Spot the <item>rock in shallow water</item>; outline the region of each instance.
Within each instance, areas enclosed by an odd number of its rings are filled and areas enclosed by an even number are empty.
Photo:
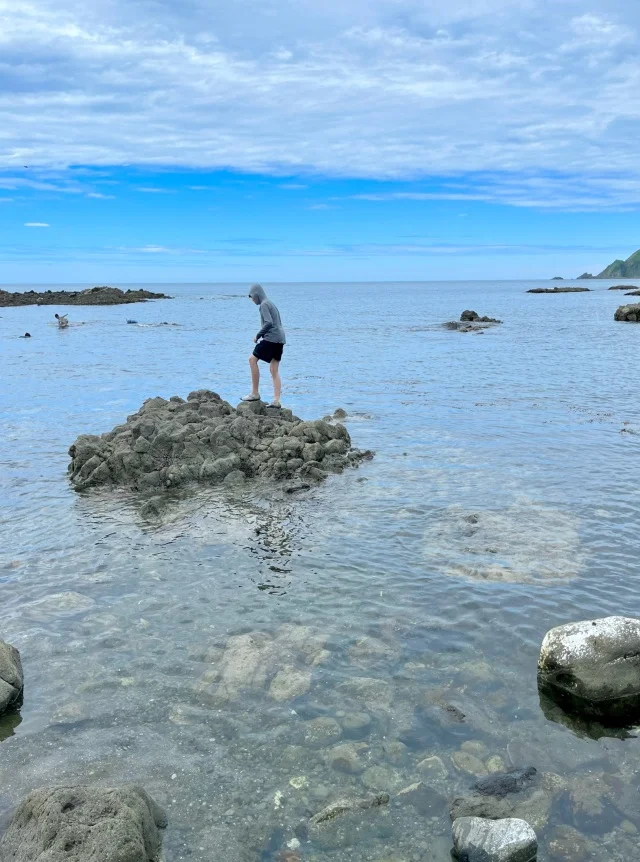
[[[20,657],[18,650],[0,639],[0,715],[13,706],[19,703],[22,695],[23,687],[23,674]]]
[[[640,322],[640,304],[630,304],[619,307],[614,314],[614,318],[616,321],[635,322]]]
[[[568,711],[615,724],[636,723],[640,718],[640,619],[620,617],[609,617],[601,619],[577,622],[555,627],[546,634],[542,644],[538,665],[538,677],[540,688]]]
[[[537,852],[537,840],[534,830],[525,821],[512,818],[492,821],[474,817],[463,817],[453,823],[453,833],[454,851],[460,862],[534,862]]]
[[[166,827],[167,821],[164,811],[139,787],[108,788],[81,786],[40,788],[28,795],[18,807],[6,832],[0,841],[0,862],[33,862],[45,859],[49,862],[152,862],[158,858],[162,840],[160,830]]]
[[[175,487],[192,482],[221,483],[262,476],[280,480],[317,481],[372,457],[372,453],[353,449],[348,432],[342,424],[320,420],[305,422],[294,416],[290,410],[270,408],[261,402],[243,402],[235,409],[210,390],[199,390],[189,394],[186,401],[174,395],[169,401],[159,397],[146,400],[138,412],[128,417],[125,423],[100,436],[82,434],[70,448],[70,478],[75,489],[80,490],[99,485],[132,487],[136,490]]]

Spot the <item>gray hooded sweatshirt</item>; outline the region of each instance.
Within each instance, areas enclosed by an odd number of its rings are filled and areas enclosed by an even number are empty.
[[[279,311],[273,302],[267,298],[266,294],[262,286],[255,284],[250,289],[249,296],[258,300],[262,325],[256,337],[261,338],[268,342],[284,344],[286,343],[285,333],[281,323]]]

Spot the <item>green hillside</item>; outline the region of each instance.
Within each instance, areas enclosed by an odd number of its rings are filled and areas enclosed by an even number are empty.
[[[629,257],[626,261],[620,260],[616,260],[603,270],[596,278],[636,278],[640,277],[640,249]]]

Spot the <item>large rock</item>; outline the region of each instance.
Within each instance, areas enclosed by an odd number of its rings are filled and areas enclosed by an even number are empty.
[[[546,634],[542,644],[538,665],[538,677],[540,688],[566,710],[613,724],[636,723],[640,718],[640,620],[622,617],[608,617],[602,619],[572,623],[556,627]]]
[[[475,311],[471,310],[464,310],[460,317],[460,322],[472,322],[495,323],[500,323],[503,322],[497,319],[486,316],[479,316]]]
[[[453,834],[454,852],[459,862],[533,862],[537,854],[537,840],[535,832],[526,821],[512,818],[491,821],[475,817],[463,817],[453,823]]]
[[[23,687],[23,672],[19,653],[17,649],[0,639],[0,715],[13,706],[19,705],[22,697]]]
[[[616,321],[635,322],[640,322],[640,303],[630,304],[619,307],[614,314],[614,318]]]
[[[306,485],[310,482],[324,479],[332,472],[342,472],[348,465],[356,465],[373,454],[352,448],[349,435],[343,424],[320,420],[304,422],[286,409],[270,408],[261,402],[243,402],[235,409],[210,390],[199,390],[189,394],[187,401],[175,395],[169,401],[159,397],[146,400],[138,412],[128,417],[125,423],[102,435],[81,435],[70,448],[70,478],[76,491],[99,485],[131,487],[136,490],[161,490],[195,482],[219,483],[233,480],[234,484],[246,478],[265,477]]]
[[[162,840],[160,830],[166,827],[167,819],[163,810],[139,787],[108,788],[84,786],[64,786],[38,789],[29,794],[18,807],[8,828],[0,842],[0,862],[106,862],[153,862],[160,854]]]

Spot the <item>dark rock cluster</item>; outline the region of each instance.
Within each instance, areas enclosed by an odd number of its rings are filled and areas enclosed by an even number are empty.
[[[562,287],[544,288],[538,287],[540,288],[533,288],[528,290],[527,293],[536,294],[553,294],[577,292],[590,292],[590,288],[580,287]],[[579,278],[585,278],[590,276],[583,275]]]
[[[614,318],[616,321],[635,322],[640,322],[640,303],[630,304],[619,307],[614,314]]]
[[[256,477],[290,480],[286,490],[296,490],[372,457],[372,453],[353,449],[348,431],[341,423],[322,420],[303,421],[284,408],[267,407],[262,401],[240,403],[236,409],[210,390],[199,390],[189,394],[186,401],[176,395],[168,400],[158,397],[146,400],[138,412],[128,417],[125,423],[100,436],[81,435],[70,448],[70,478],[76,490],[102,485],[128,487],[138,490],[172,488],[192,482],[221,483],[232,484]]]
[[[102,286],[79,291],[50,291],[38,292],[31,290],[23,293],[0,290],[0,307],[35,305],[106,305],[127,304],[154,299],[172,298],[162,293],[156,293],[141,289],[124,291],[120,289],[107,286]]]

